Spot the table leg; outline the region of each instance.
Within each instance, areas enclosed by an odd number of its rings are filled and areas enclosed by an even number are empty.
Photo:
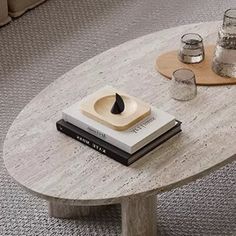
[[[85,216],[92,215],[97,213],[101,210],[105,210],[103,209],[109,207],[107,206],[80,206],[68,205],[56,202],[48,202],[48,212],[50,217],[60,218],[71,219],[77,218]]]
[[[124,200],[122,203],[122,236],[152,236],[157,235],[156,220],[156,203],[157,197],[155,196],[149,196],[151,197],[144,198],[140,198],[132,200]]]

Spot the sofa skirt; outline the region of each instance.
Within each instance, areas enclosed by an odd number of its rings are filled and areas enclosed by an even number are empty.
[[[8,0],[8,9],[9,13],[8,14],[13,17],[17,17],[21,15],[26,12],[26,11],[35,7],[45,1],[46,0]]]
[[[0,0],[0,26],[1,26],[8,23],[11,19],[8,14],[8,1],[6,0]]]

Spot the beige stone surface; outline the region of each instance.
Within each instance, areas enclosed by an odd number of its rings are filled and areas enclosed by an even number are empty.
[[[153,195],[146,198],[141,198],[129,200],[124,200],[121,205],[122,219],[122,236],[156,236],[157,234],[156,215],[156,210],[157,200],[156,196]]]
[[[236,137],[236,86],[198,87],[198,94],[196,98],[188,102],[181,102],[171,99],[168,93],[169,81],[155,71],[155,60],[160,53],[178,48],[180,36],[187,32],[196,32],[202,35],[206,43],[215,43],[218,22],[211,22],[177,27],[154,33],[125,43],[109,50],[80,65],[67,73],[46,88],[25,107],[13,123],[6,137],[4,145],[4,161],[9,174],[21,185],[33,193],[50,201],[56,201],[67,204],[82,205],[91,205],[117,203],[135,197],[147,196],[179,186],[195,179],[235,159],[236,149],[235,143]],[[120,89],[174,115],[183,122],[183,132],[165,143],[149,154],[128,167],[126,167],[62,134],[57,132],[55,124],[61,117],[61,111],[72,104],[107,84]]]

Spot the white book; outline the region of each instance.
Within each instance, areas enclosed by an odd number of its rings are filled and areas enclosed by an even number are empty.
[[[62,119],[78,127],[99,138],[123,150],[128,153],[132,154],[134,153],[147,144],[163,134],[175,126],[175,117],[159,109],[151,107],[151,114],[143,120],[133,126],[129,129],[124,131],[120,131],[114,130],[88,117],[80,111],[80,101],[79,101],[63,111],[62,114]]]

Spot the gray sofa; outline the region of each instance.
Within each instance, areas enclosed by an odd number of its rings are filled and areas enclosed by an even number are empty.
[[[45,1],[46,0],[0,0],[0,26],[1,26],[7,23],[11,20],[11,17],[17,17],[21,15],[27,11],[28,10],[32,8]]]

